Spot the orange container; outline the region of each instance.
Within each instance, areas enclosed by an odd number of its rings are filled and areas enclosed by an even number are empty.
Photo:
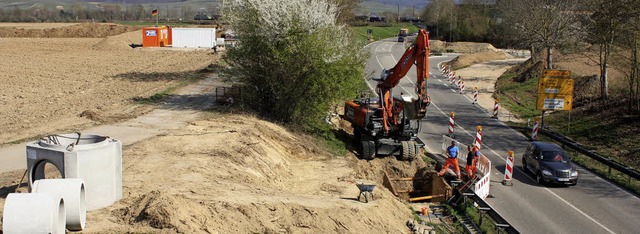
[[[169,30],[166,26],[162,26],[160,27],[144,27],[142,30],[143,43],[143,47],[161,47],[169,45]]]
[[[168,29],[168,41],[167,45],[171,45],[173,44],[172,41],[172,28],[170,27],[166,28]]]

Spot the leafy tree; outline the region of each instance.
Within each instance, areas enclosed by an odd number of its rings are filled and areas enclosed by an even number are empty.
[[[324,122],[324,118],[332,105],[354,96],[357,89],[361,87],[366,55],[354,39],[349,28],[338,23],[338,9],[336,5],[324,0],[231,0],[224,3],[222,11],[241,43],[229,50],[224,57],[229,67],[222,73],[227,79],[246,85],[245,94],[249,95],[247,104],[264,116],[283,122],[303,127],[307,131],[315,133],[326,133],[327,126]]]

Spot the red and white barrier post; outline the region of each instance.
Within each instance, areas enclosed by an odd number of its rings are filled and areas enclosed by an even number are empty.
[[[464,80],[461,80],[460,94],[464,94],[465,92],[465,84]]]
[[[476,131],[477,129],[476,135],[476,137],[473,144],[473,146],[474,144],[479,151],[481,149],[482,141],[482,127],[480,126],[476,126]]]
[[[534,141],[537,140],[538,130],[539,126],[539,122],[537,118],[534,122],[532,130],[532,133],[531,137]]]
[[[474,87],[473,90],[473,103],[471,104],[475,104],[478,103],[478,87]]]
[[[507,186],[511,186],[513,185],[511,181],[513,173],[514,157],[514,152],[512,151],[508,151],[508,156],[506,160],[505,173],[504,180],[503,178],[502,184]]]
[[[453,138],[455,124],[455,120],[454,116],[455,116],[454,112],[450,112],[449,125],[448,129],[449,137]]]
[[[459,75],[458,78],[456,81],[456,86],[459,90],[461,87],[462,79]]]
[[[493,114],[492,118],[498,118],[498,111],[500,106],[499,101],[498,97],[497,99],[496,97],[494,107]]]

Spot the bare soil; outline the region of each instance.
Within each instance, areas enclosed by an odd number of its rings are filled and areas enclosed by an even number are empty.
[[[150,110],[149,106],[138,105],[132,100],[145,98],[186,81],[199,78],[194,73],[217,61],[220,57],[207,51],[183,51],[151,50],[144,48],[130,48],[129,43],[141,44],[141,32],[138,30],[114,36],[91,38],[1,38],[0,46],[4,58],[0,60],[0,113],[4,113],[0,119],[0,144],[4,144],[51,133],[57,133],[64,130],[76,130],[91,125],[112,122],[134,117]],[[96,30],[95,25],[89,24],[80,24],[56,29],[63,31],[80,32]],[[6,28],[0,28],[0,36],[5,32]],[[98,37],[104,35],[97,32]]]

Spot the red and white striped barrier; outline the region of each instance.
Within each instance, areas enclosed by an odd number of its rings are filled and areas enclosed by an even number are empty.
[[[454,112],[450,112],[449,125],[448,132],[450,137],[453,137],[454,130],[455,124],[455,120],[454,116],[455,116]]]
[[[478,102],[478,87],[474,87],[473,90],[473,104],[479,103]]]
[[[477,195],[483,199],[486,199],[490,193],[490,183],[491,169],[492,167],[491,162],[485,155],[481,154],[476,165],[477,165],[477,169],[483,176],[478,180],[474,186],[474,191]]]
[[[462,80],[460,76],[458,76],[458,79],[456,81],[456,85],[459,90],[461,87]]]
[[[511,180],[512,178],[513,173],[514,157],[514,152],[512,151],[508,151],[508,156],[506,160],[505,173],[504,180],[503,178],[502,184],[505,185],[512,186]]]
[[[537,140],[537,139],[539,124],[538,120],[536,119],[533,125],[532,133],[531,137],[533,140]]]
[[[462,80],[461,82],[460,93],[463,94],[465,93],[465,82]]]
[[[481,149],[482,141],[482,128],[481,126],[477,126],[476,128],[477,132],[476,133],[476,137],[473,144],[474,144],[479,151]]]
[[[499,99],[496,98],[495,101],[494,107],[493,114],[492,118],[498,118],[498,112],[500,104],[499,103]]]

